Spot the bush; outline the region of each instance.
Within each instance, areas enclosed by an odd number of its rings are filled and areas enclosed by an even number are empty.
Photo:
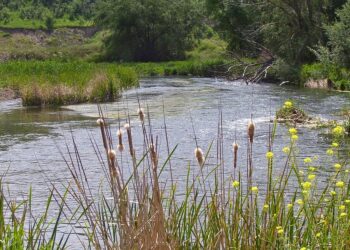
[[[53,16],[51,15],[50,15],[46,17],[45,21],[45,25],[47,30],[52,31],[54,28],[54,23],[55,21]]]
[[[307,121],[309,119],[305,112],[300,108],[296,106],[295,105],[292,101],[286,101],[283,106],[283,107],[278,110],[276,114],[276,118],[281,121],[285,121],[295,123],[303,123]]]
[[[331,80],[335,88],[339,90],[350,90],[350,70],[346,68],[342,68],[334,64],[325,65],[321,63],[316,63],[314,64],[309,64],[303,65],[300,74],[300,78],[302,82],[305,82],[310,79],[318,80],[321,79],[327,79]]]

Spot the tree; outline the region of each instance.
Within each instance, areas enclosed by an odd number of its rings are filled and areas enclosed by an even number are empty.
[[[5,24],[9,23],[11,17],[10,14],[9,10],[6,6],[5,8],[0,8],[0,23],[1,21],[4,25]]]
[[[49,31],[52,31],[54,28],[54,22],[55,22],[54,18],[51,14],[47,16],[45,20],[46,29]]]
[[[235,52],[241,51],[252,51],[252,45],[248,42],[257,39],[254,32],[255,26],[255,20],[260,14],[257,9],[253,4],[247,4],[246,1],[238,0],[206,0],[206,6],[208,12],[215,21],[214,24],[215,28],[220,34],[229,44],[228,49]]]
[[[193,42],[195,29],[199,27],[200,19],[201,6],[197,0],[176,0],[172,1],[164,0],[106,0],[100,7],[96,19],[96,23],[104,28],[109,30],[112,34],[105,40],[106,50],[106,54],[109,59],[131,61],[158,61],[183,58],[185,50],[191,46]]]
[[[330,47],[332,60],[336,65],[344,66],[350,68],[350,9],[350,0],[348,0],[341,9],[336,12],[338,19],[334,24],[326,26],[326,33],[329,40],[328,46]]]

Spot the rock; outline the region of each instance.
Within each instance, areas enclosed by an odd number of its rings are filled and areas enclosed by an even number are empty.
[[[334,85],[332,81],[329,79],[319,79],[315,80],[313,79],[309,79],[304,85],[304,87],[316,89],[329,89],[327,90],[333,89]]]

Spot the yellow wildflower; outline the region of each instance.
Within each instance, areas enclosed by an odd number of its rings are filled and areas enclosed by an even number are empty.
[[[309,180],[312,181],[316,178],[316,175],[313,174],[309,174],[308,177]]]
[[[296,202],[297,204],[302,205],[304,204],[303,200],[301,199],[297,199]]]
[[[289,147],[285,147],[281,150],[286,154],[289,154],[290,150],[290,148]]]
[[[336,187],[341,188],[345,187],[344,186],[344,182],[343,181],[339,181],[336,183]]]
[[[268,159],[272,159],[274,155],[273,152],[270,151],[266,153],[266,158]]]
[[[315,167],[311,167],[310,165],[309,170],[313,172],[314,171],[317,169]]]
[[[331,156],[335,153],[334,152],[332,149],[328,149],[326,152],[327,155]]]
[[[268,210],[269,206],[270,205],[265,204],[263,207],[264,210]]]
[[[336,192],[334,191],[330,191],[330,195],[333,196],[337,195],[336,194]]]
[[[339,208],[340,211],[344,211],[346,207],[344,206],[346,205],[340,205]]]
[[[258,187],[254,186],[251,188],[251,190],[252,192],[257,193],[258,191]]]
[[[295,128],[291,128],[290,127],[289,132],[291,135],[296,135],[297,133],[297,129]]]
[[[339,137],[343,135],[345,131],[344,127],[337,125],[332,131],[333,135],[337,137]]]
[[[321,233],[317,233],[316,236],[316,237],[320,237],[321,235]]]
[[[332,145],[332,147],[336,148],[340,146],[339,145],[337,142],[333,142]]]
[[[287,206],[287,208],[291,209],[293,206],[293,204],[289,203]]]
[[[337,163],[333,165],[335,166],[333,167],[337,170],[340,170],[342,166],[340,165],[342,164]]]
[[[309,157],[308,157],[304,159],[304,163],[307,164],[312,162],[312,159]]]
[[[240,184],[238,180],[237,182],[236,180],[232,182],[232,186],[235,188],[238,188]]]
[[[345,201],[346,204],[350,204],[350,200],[348,199],[346,200]]]
[[[304,182],[302,183],[301,184],[303,189],[308,190],[310,189],[312,185],[311,182]]]
[[[347,213],[343,212],[340,214],[340,218],[346,217],[347,215]]]
[[[294,141],[298,140],[298,135],[295,134],[291,136],[291,139]]]
[[[290,108],[294,107],[293,106],[293,103],[291,101],[287,101],[284,103],[284,107],[289,109]]]

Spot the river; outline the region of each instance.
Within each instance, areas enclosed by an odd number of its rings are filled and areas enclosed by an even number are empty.
[[[285,100],[291,99],[311,115],[325,119],[340,119],[337,115],[343,107],[350,104],[350,93],[345,93],[306,89],[289,86],[280,86],[268,83],[248,85],[242,82],[210,78],[146,78],[141,81],[139,88],[125,91],[116,102],[101,105],[105,113],[109,119],[114,137],[119,123],[124,124],[129,110],[137,148],[142,148],[141,126],[137,116],[138,99],[145,110],[149,110],[153,134],[158,135],[161,151],[165,152],[163,104],[169,139],[170,148],[178,146],[172,158],[173,176],[181,188],[189,163],[194,170],[198,169],[194,156],[195,142],[192,123],[194,127],[199,146],[205,151],[214,139],[214,144],[211,155],[211,163],[214,164],[219,110],[220,105],[223,116],[223,126],[225,161],[225,171],[228,177],[232,172],[232,142],[236,139],[240,146],[239,165],[243,172],[246,166],[246,128],[251,115],[256,126],[254,146],[254,181],[258,186],[266,183],[266,157],[270,120],[278,108],[282,106]],[[92,187],[97,190],[103,178],[103,174],[91,144],[92,137],[102,146],[96,121],[98,110],[96,104],[75,105],[52,109],[42,108],[23,108],[19,99],[0,102],[0,161],[1,173],[7,172],[4,181],[11,192],[11,198],[22,199],[32,185],[33,191],[33,205],[39,213],[44,207],[39,205],[46,199],[48,190],[52,184],[62,187],[71,179],[70,174],[61,154],[67,156],[66,144],[71,148],[73,135],[76,141]],[[302,146],[298,158],[319,156],[316,163],[325,162],[324,155],[331,142],[324,130],[300,127],[298,144]],[[278,174],[282,168],[284,159],[282,148],[290,143],[286,125],[278,125],[274,147],[276,163],[274,173]],[[167,167],[161,175],[163,182],[169,178],[169,170]],[[161,162],[167,158],[164,153],[159,156]],[[123,171],[129,172],[128,163]]]

